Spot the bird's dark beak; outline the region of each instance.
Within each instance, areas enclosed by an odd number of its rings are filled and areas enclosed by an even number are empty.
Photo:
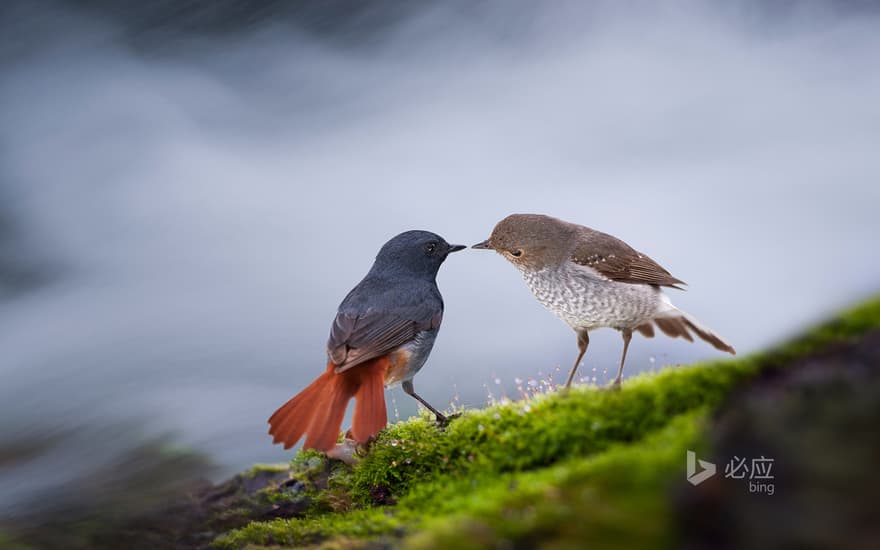
[[[467,248],[467,246],[465,245],[449,245],[448,252],[446,253],[451,253],[463,250]]]
[[[473,245],[472,246],[471,248],[476,249],[485,249],[490,250],[493,248],[490,244],[488,239],[484,241]]]

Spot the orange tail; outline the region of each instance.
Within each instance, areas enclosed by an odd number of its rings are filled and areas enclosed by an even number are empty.
[[[273,443],[283,443],[285,449],[291,448],[305,433],[306,439],[303,448],[310,448],[326,452],[336,444],[347,405],[352,398],[356,399],[352,430],[352,437],[361,444],[377,434],[387,424],[387,415],[384,397],[384,377],[389,364],[388,356],[383,356],[337,374],[333,362],[328,363],[327,370],[307,387],[277,410],[269,419],[269,434],[273,436]]]

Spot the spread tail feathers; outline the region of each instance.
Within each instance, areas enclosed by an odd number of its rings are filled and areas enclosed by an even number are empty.
[[[672,337],[681,337],[691,342],[695,341],[691,332],[717,349],[736,355],[735,349],[721,337],[689,315],[675,308],[674,314],[653,319],[653,323],[666,335]],[[638,331],[647,337],[652,337],[654,332],[650,322],[636,327]]]
[[[269,419],[269,434],[273,436],[273,443],[283,443],[285,449],[290,448],[306,434],[306,439],[303,448],[311,448],[325,452],[333,448],[337,441],[347,406],[352,397],[356,399],[351,436],[359,443],[364,443],[386,426],[387,414],[384,399],[384,378],[389,362],[386,356],[377,358],[337,374],[333,363],[328,363],[327,370],[307,387],[277,410]]]

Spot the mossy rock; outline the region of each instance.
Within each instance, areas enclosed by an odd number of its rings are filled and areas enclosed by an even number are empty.
[[[44,541],[64,542],[64,548],[278,548],[282,547],[345,548],[620,548],[659,547],[720,548],[821,546],[867,548],[880,537],[873,499],[880,487],[872,469],[880,450],[877,427],[880,422],[880,296],[775,349],[750,356],[665,369],[629,379],[620,392],[583,387],[465,412],[442,430],[426,414],[386,428],[354,468],[313,451],[300,452],[288,465],[257,465],[222,484],[196,483],[150,512],[131,517],[94,516],[86,525],[47,521],[42,529],[14,530],[15,526],[0,526],[0,548],[52,547]],[[756,501],[719,475],[695,488],[685,482],[685,450],[692,450],[720,465],[732,452],[778,457],[780,472],[779,491],[771,501]],[[803,521],[789,518],[793,509]]]
[[[566,394],[550,393],[533,399],[466,412],[445,429],[438,429],[426,415],[386,428],[357,467],[338,466],[333,493],[346,496],[347,505],[333,509],[316,504],[298,518],[255,521],[216,538],[216,548],[272,546],[360,547],[457,548],[533,548],[678,546],[682,540],[703,540],[689,536],[680,521],[687,508],[681,495],[693,488],[683,482],[685,450],[697,450],[705,456],[722,443],[707,436],[708,428],[764,387],[767,381],[787,376],[812,361],[824,364],[869,338],[880,328],[880,299],[875,299],[774,350],[742,358],[667,369],[628,380],[622,391],[605,391],[581,386]]]

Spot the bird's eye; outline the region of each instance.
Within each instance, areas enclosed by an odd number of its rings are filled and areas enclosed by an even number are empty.
[[[519,257],[522,255],[522,251],[518,249],[511,252],[511,255],[515,257]]]
[[[425,252],[429,255],[433,254],[436,249],[436,244],[434,243],[428,243],[424,248]]]

